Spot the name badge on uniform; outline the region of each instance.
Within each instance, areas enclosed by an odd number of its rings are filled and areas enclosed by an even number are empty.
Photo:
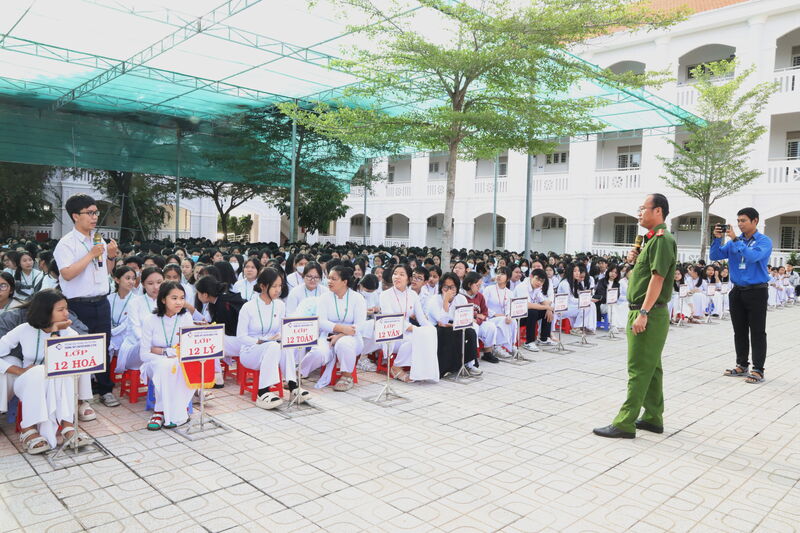
[[[746,263],[743,255],[742,257],[739,266],[739,270],[745,270],[746,268]]]

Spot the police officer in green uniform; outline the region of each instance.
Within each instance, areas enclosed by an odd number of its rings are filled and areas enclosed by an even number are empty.
[[[628,377],[627,398],[611,425],[593,429],[596,435],[611,438],[634,438],[636,428],[657,433],[663,433],[663,377],[661,355],[666,339],[670,322],[667,305],[672,296],[672,278],[676,267],[677,245],[672,235],[666,228],[664,221],[669,212],[668,201],[663,194],[651,194],[639,209],[639,224],[648,230],[641,252],[631,251],[628,257],[629,264],[635,262],[629,283],[627,294],[630,309],[627,324],[628,356]],[[645,414],[638,418],[643,407]]]

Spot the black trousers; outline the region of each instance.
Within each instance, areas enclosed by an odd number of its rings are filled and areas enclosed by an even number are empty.
[[[766,320],[768,301],[768,288],[763,288],[743,290],[738,287],[734,287],[729,294],[730,315],[734,333],[734,339],[737,365],[747,369],[749,362],[750,344],[752,344],[752,357],[753,369],[763,373],[767,348]]]
[[[111,333],[111,316],[110,305],[107,299],[103,298],[102,300],[95,302],[89,302],[69,301],[69,307],[87,327],[89,333],[106,333],[106,372],[94,374],[93,392],[102,395],[112,391],[114,386],[110,376],[113,371],[110,367],[110,363],[108,349]]]
[[[439,366],[440,378],[449,372],[453,373],[458,372],[461,367],[462,355],[462,330],[455,331],[451,328],[443,327],[437,325],[437,355]],[[470,327],[464,330],[464,342],[463,346],[464,352],[464,362],[467,363],[477,358],[477,335],[474,329]]]
[[[535,341],[535,330],[536,324],[540,319],[542,320],[541,329],[539,333],[539,337],[542,341],[547,340],[550,336],[552,324],[545,319],[546,311],[544,310],[529,309],[528,314],[525,320],[526,330],[526,344]]]

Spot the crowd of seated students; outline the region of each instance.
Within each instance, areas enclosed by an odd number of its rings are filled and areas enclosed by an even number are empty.
[[[187,421],[186,405],[195,393],[175,370],[176,331],[193,324],[216,323],[225,325],[224,362],[259,371],[255,406],[272,410],[284,402],[272,389],[280,381],[299,402],[309,401],[313,392],[298,386],[297,366],[304,378],[318,372],[315,388],[324,388],[335,380],[334,391],[344,392],[355,386],[354,372],[375,370],[378,364],[389,364],[391,377],[404,382],[435,381],[462,369],[462,357],[469,375],[481,375],[486,366],[512,354],[521,332],[509,313],[512,298],[526,298],[528,314],[520,321],[526,332],[519,345],[530,352],[556,343],[556,328],[568,319],[573,335],[593,335],[602,317],[610,328],[624,329],[628,312],[626,294],[630,269],[621,258],[533,252],[528,259],[514,252],[453,250],[451,264],[441,265],[439,249],[294,244],[285,246],[188,240],[174,244],[168,241],[123,243],[108,283],[112,325],[109,349],[116,363],[111,372],[137,371],[155,387],[155,409],[147,427],[152,430],[179,426]],[[58,291],[58,266],[51,257],[55,241],[39,242],[11,242],[1,251],[5,269],[0,275],[0,412],[6,411],[13,395],[23,399],[22,442],[29,453],[42,453],[56,445],[56,427],[66,439],[82,437],[71,432],[72,402],[58,402],[73,393],[71,380],[45,380],[41,367],[43,337],[81,333],[81,326]],[[728,265],[702,262],[676,265],[670,309],[673,319],[693,323],[727,312]],[[319,318],[320,340],[311,350],[283,349],[278,341],[283,317],[312,316]],[[800,278],[790,265],[771,269],[770,306],[780,307],[796,302]],[[404,314],[404,338],[379,351],[373,335],[374,315],[381,313]],[[475,323],[462,334],[451,327],[456,307],[471,304]],[[93,420],[89,377],[79,383],[79,419]],[[567,310],[556,314],[553,301],[558,293],[567,295]],[[225,386],[220,360],[215,361],[215,388]],[[580,294],[589,290],[592,305],[580,307]],[[611,289],[618,290],[616,303],[607,303]]]

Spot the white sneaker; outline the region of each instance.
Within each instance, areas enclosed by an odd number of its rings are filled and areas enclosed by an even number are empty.
[[[503,349],[497,346],[495,346],[492,352],[492,353],[495,357],[502,358],[506,358],[511,357],[509,353]]]
[[[551,338],[547,338],[549,339],[543,341],[541,340],[537,341],[537,344],[541,346],[556,346],[558,342],[553,341]]]
[[[537,346],[535,342],[531,342],[522,345],[522,348],[528,351],[533,352],[539,352],[540,348]]]
[[[478,376],[482,375],[483,371],[476,367],[471,367],[467,366],[466,369],[470,376]]]

